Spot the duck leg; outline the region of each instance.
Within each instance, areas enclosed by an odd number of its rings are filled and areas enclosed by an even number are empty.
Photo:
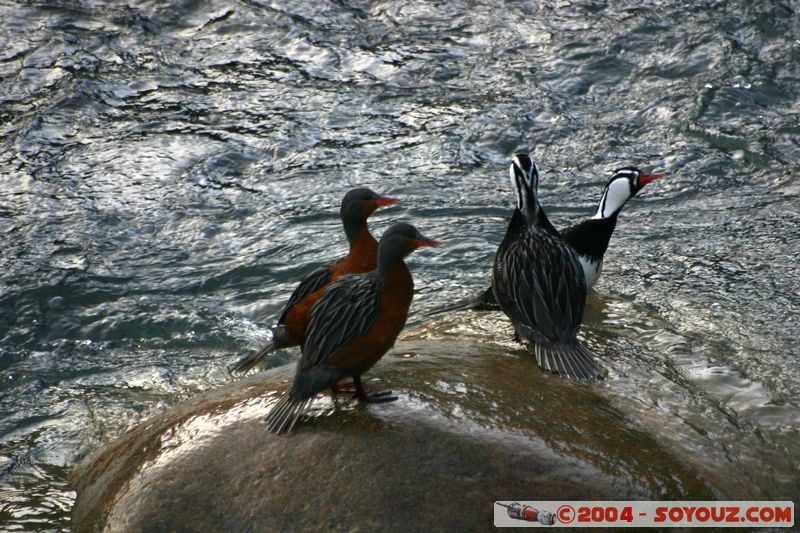
[[[356,388],[353,380],[347,380],[336,384],[334,387],[334,391],[337,393],[357,393]],[[367,394],[373,392],[371,388],[365,387]]]
[[[361,382],[360,376],[353,376],[353,382],[356,392],[355,396],[360,402],[369,403],[380,403],[398,400],[398,397],[393,395],[391,390],[383,391],[376,391],[370,390],[370,392],[366,392]]]

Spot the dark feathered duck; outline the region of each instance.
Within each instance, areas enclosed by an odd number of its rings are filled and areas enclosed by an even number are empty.
[[[587,290],[583,270],[575,252],[555,231],[538,201],[538,167],[526,153],[517,153],[510,166],[511,181],[517,196],[517,204],[505,236],[496,253],[493,268],[492,287],[497,303],[513,323],[518,338],[530,344],[541,368],[577,380],[591,380],[601,373],[592,353],[576,338],[581,325]]]
[[[390,391],[367,393],[361,382],[360,376],[374,365],[392,346],[405,324],[409,307],[412,300],[414,284],[404,258],[419,247],[440,245],[440,243],[422,236],[414,226],[403,223],[393,224],[383,235],[379,245],[377,267],[370,273],[346,276],[328,286],[311,308],[309,324],[301,344],[302,356],[298,363],[292,386],[275,405],[267,417],[267,426],[270,431],[290,430],[319,392],[332,388],[343,378],[352,378],[356,389],[356,397],[363,402],[394,400]]]
[[[647,174],[634,167],[625,167],[616,170],[605,187],[595,214],[592,218],[584,220],[568,228],[561,233],[562,238],[576,251],[584,271],[587,288],[592,288],[597,281],[601,273],[604,254],[608,248],[611,237],[616,227],[618,216],[629,199],[636,195],[645,185],[663,177],[664,173]]]
[[[368,230],[367,219],[378,208],[398,203],[399,199],[381,196],[367,188],[359,188],[348,191],[342,202],[340,214],[346,237],[350,246],[347,256],[327,264],[310,272],[295,289],[283,309],[276,325],[272,330],[272,340],[256,353],[246,355],[233,366],[234,372],[246,372],[261,361],[268,354],[278,349],[298,346],[305,333],[309,318],[309,311],[326,286],[344,275],[368,272],[376,268],[378,243]]]
[[[663,173],[646,174],[635,167],[623,167],[615,171],[612,177],[606,184],[595,214],[590,218],[583,220],[561,232],[561,236],[577,254],[584,272],[587,289],[591,289],[599,279],[602,268],[604,255],[616,226],[617,218],[627,201],[634,196],[647,184],[663,177]],[[429,315],[465,309],[488,310],[499,309],[491,285],[489,287],[472,297],[434,309]]]

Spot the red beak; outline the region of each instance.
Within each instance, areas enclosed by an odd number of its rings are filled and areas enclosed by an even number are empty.
[[[422,237],[418,239],[417,238],[416,243],[417,247],[439,247],[444,243],[426,238],[427,237]]]
[[[376,207],[380,207],[392,205],[401,201],[397,198],[387,197],[380,197],[375,200]]]
[[[662,178],[666,173],[655,173],[653,174],[641,174],[639,177],[639,185],[643,186],[651,182]]]

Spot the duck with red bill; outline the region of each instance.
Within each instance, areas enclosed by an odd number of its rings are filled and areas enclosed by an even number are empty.
[[[391,197],[378,197],[375,201],[376,207],[381,207],[393,205],[400,202],[400,199]]]
[[[587,289],[591,289],[599,279],[602,269],[604,256],[616,227],[617,218],[625,204],[646,185],[665,176],[665,173],[644,173],[635,167],[624,167],[616,170],[605,186],[595,215],[576,224],[560,232],[561,237],[576,253],[583,269]],[[454,303],[441,306],[428,313],[428,316],[465,309],[488,310],[500,309],[490,286],[474,296]],[[549,231],[555,235],[560,234],[550,225]]]
[[[562,231],[561,236],[577,254],[584,272],[587,289],[592,288],[599,278],[602,268],[604,256],[616,227],[617,219],[626,203],[648,184],[664,177],[665,173],[644,173],[635,167],[624,167],[616,170],[606,185],[594,216]]]
[[[358,188],[349,191],[342,201],[340,215],[346,237],[350,246],[348,256],[329,263],[310,272],[295,289],[281,312],[277,325],[273,328],[271,341],[257,352],[242,357],[231,369],[236,372],[246,372],[275,350],[299,345],[308,325],[310,308],[321,295],[324,288],[344,275],[369,272],[376,267],[377,261],[378,243],[369,231],[367,223],[369,216],[379,208],[399,203],[399,199],[379,195],[367,188]]]
[[[414,284],[404,258],[420,247],[439,247],[441,243],[424,236],[411,224],[395,223],[382,235],[379,246],[377,267],[369,273],[346,276],[327,287],[311,309],[308,327],[301,344],[302,353],[292,386],[273,407],[267,417],[267,428],[273,432],[290,431],[320,391],[334,388],[341,379],[353,379],[356,399],[363,402],[384,402],[397,399],[390,391],[368,392],[361,383],[361,375],[370,369],[393,345],[404,326],[413,296]]]

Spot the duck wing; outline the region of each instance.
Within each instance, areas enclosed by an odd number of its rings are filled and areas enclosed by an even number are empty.
[[[306,275],[292,293],[281,313],[277,324],[281,325],[285,323],[286,316],[291,308],[302,300],[307,296],[322,288],[330,282],[331,278],[331,269],[335,266],[337,262],[331,262],[312,271]]]
[[[515,324],[522,327],[519,332],[524,335],[527,331],[532,334],[532,341],[545,340],[550,343],[561,344],[574,340],[582,320],[586,296],[586,289],[582,267],[574,253],[565,242],[558,238],[535,228],[524,233],[499,250],[495,262],[493,287],[498,301]]]
[[[368,274],[347,275],[330,285],[310,309],[310,321],[301,345],[303,355],[300,364],[300,368],[306,369],[323,364],[328,358],[366,333],[374,323],[379,313],[380,305],[380,283],[375,277]]]

